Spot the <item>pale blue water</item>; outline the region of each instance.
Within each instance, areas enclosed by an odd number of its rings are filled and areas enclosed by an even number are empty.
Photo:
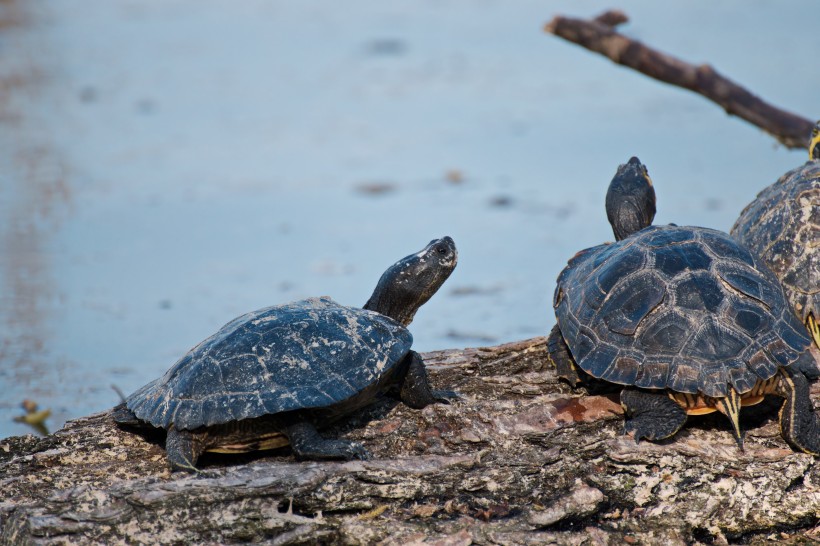
[[[761,189],[804,158],[698,96],[654,81],[540,31],[553,14],[591,16],[612,5],[603,1],[345,2],[223,1],[19,0],[0,4],[0,437],[29,431],[11,420],[26,397],[54,410],[49,426],[117,403],[112,383],[127,393],[164,372],[182,353],[239,313],[307,296],[330,295],[344,304],[363,305],[385,267],[436,237],[451,234],[460,249],[460,264],[444,288],[419,313],[412,327],[420,350],[493,344],[546,333],[554,321],[550,304],[555,276],[575,251],[612,238],[603,211],[603,193],[618,164],[637,154],[649,167],[659,197],[658,221],[728,229],[743,206]],[[811,64],[820,45],[812,2],[741,1],[668,3],[624,0],[620,5],[634,20],[623,31],[691,62],[707,62],[771,102],[808,117],[819,117],[820,72]],[[361,188],[381,185],[389,190],[375,195]]]

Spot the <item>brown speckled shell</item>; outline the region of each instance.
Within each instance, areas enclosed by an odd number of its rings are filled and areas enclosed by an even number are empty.
[[[731,231],[732,235],[753,252],[760,256],[781,281],[786,295],[799,318],[804,322],[809,313],[820,319],[820,161],[809,161],[802,166],[786,173],[778,181],[764,189],[741,213]]]

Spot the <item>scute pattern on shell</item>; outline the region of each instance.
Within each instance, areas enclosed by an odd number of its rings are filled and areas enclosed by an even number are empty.
[[[780,366],[790,366],[809,345],[809,337],[791,312],[776,276],[727,234],[701,227],[651,226],[619,242],[602,245],[578,252],[559,276],[554,300],[559,326],[577,364],[590,375],[616,384],[725,397],[729,383],[740,393],[750,391],[758,380],[771,378]]]
[[[804,323],[809,312],[820,316],[820,250],[817,246],[820,242],[820,161],[814,160],[784,174],[778,181],[761,191],[756,198],[742,211],[731,232],[739,241],[762,258],[782,282],[786,295],[795,311]]]
[[[192,429],[292,410],[329,407],[348,399],[372,384],[395,367],[410,350],[413,337],[405,327],[388,317],[374,312],[340,305],[328,298],[312,298],[283,305],[270,307],[239,316],[188,352],[162,377],[146,385],[127,398],[126,405],[140,419],[162,428]]]

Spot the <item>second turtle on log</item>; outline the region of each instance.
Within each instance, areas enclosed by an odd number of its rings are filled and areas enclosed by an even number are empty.
[[[701,227],[650,226],[655,214],[655,193],[646,168],[635,156],[619,167],[607,193],[606,210],[617,241],[584,250],[571,259],[559,276],[553,302],[557,320],[547,342],[559,375],[574,385],[588,376],[621,386],[621,402],[627,417],[624,432],[634,432],[634,439],[662,440],[680,431],[689,415],[720,411],[730,418],[735,438],[742,449],[743,439],[739,422],[740,407],[761,402],[766,394],[776,394],[786,399],[780,414],[782,436],[796,449],[820,456],[820,427],[810,399],[808,380],[800,369],[816,365],[808,351],[811,341],[793,314],[775,275],[756,257],[727,234]]]
[[[165,375],[135,391],[114,413],[119,424],[167,429],[166,452],[171,469],[195,471],[198,457],[205,451],[237,453],[290,445],[297,459],[341,459],[364,458],[368,455],[360,444],[338,439],[324,439],[316,430],[367,405],[387,393],[416,409],[457,396],[453,391],[432,391],[421,355],[411,350],[412,336],[407,329],[417,310],[438,290],[457,265],[457,250],[450,236],[431,241],[424,249],[395,263],[382,276],[364,308],[345,307],[324,296],[258,310],[236,318],[183,356]]]
[[[799,319],[804,323],[812,336],[816,345],[820,350],[820,121],[814,128],[809,141],[809,160],[801,166],[786,173],[773,184],[764,189],[741,213],[731,230],[731,234],[762,259],[781,281],[787,297]]]

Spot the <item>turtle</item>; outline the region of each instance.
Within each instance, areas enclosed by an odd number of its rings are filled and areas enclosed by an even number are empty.
[[[580,382],[600,382],[618,389],[625,416],[624,434],[632,432],[636,442],[663,440],[677,434],[689,416],[720,411],[730,419],[734,438],[742,451],[744,445],[739,419],[740,407],[758,403],[769,393],[785,398],[780,420],[783,437],[797,450],[820,455],[820,427],[809,396],[809,382],[797,365],[812,342],[791,311],[776,277],[761,261],[728,234],[709,228],[673,225],[651,225],[655,212],[655,191],[647,170],[636,156],[619,166],[606,195],[606,209],[616,240],[578,252],[558,276],[553,302],[557,322],[547,340],[550,357],[559,376],[575,387]]]
[[[413,338],[408,327],[418,309],[430,299],[457,266],[457,250],[452,237],[433,240],[420,251],[403,258],[386,270],[363,308],[344,306],[327,297],[311,298],[257,310],[235,318],[180,358],[163,376],[138,389],[114,410],[114,420],[121,425],[166,429],[165,449],[170,469],[195,472],[198,458],[204,452],[238,453],[289,446],[298,460],[365,459],[369,455],[362,445],[347,440],[322,438],[317,429],[348,415],[384,396],[391,396],[416,409],[438,402],[447,403],[458,395],[453,391],[431,389],[422,356],[411,349]]]
[[[739,241],[762,259],[781,281],[786,295],[796,314],[812,336],[816,347],[820,350],[820,120],[813,129],[809,144],[809,160],[801,166],[787,172],[774,183],[762,190],[752,202],[743,209],[730,232]]]

